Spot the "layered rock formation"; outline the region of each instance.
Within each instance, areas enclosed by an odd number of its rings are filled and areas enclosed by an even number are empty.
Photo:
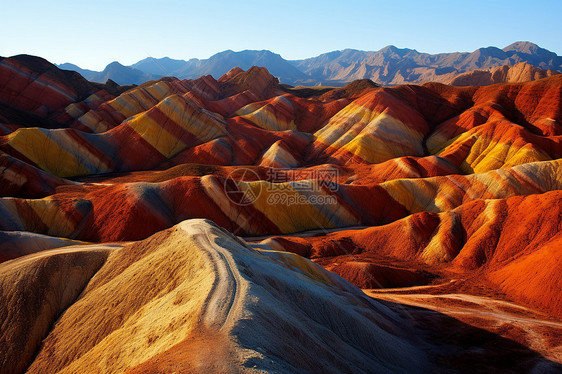
[[[559,237],[562,182],[562,75],[529,82],[476,87],[456,87],[435,83],[384,88],[361,80],[338,90],[286,89],[263,68],[233,69],[216,81],[211,75],[192,80],[165,78],[127,89],[116,85],[96,86],[70,77],[48,64],[37,70],[17,59],[0,61],[0,246],[1,316],[4,323],[0,366],[5,372],[152,371],[197,371],[216,353],[215,371],[313,372],[411,372],[452,368],[459,371],[558,368],[554,362],[562,362],[562,344],[547,331],[562,331],[556,319],[562,318]],[[431,296],[405,300],[403,292],[449,295],[442,302],[477,300],[470,319],[452,323],[442,315],[412,312],[405,321],[406,302],[431,304]],[[463,334],[473,334],[486,341],[484,350],[462,352],[463,342],[446,336],[437,324],[451,324]],[[362,288],[414,287],[393,294],[371,293],[388,304],[373,302],[351,285],[300,256],[306,257]],[[447,341],[458,360],[442,357],[433,339]],[[509,308],[480,318],[477,309],[509,302]],[[509,329],[496,328],[504,320],[517,321]],[[431,332],[417,330],[431,318]],[[185,219],[211,219],[215,224]],[[503,354],[511,358],[494,363]],[[228,233],[246,237],[248,243]]]
[[[20,55],[9,58],[0,58],[0,80],[3,85],[0,95],[0,103],[2,111],[0,119],[3,123],[15,122],[18,126],[33,126],[56,127],[70,119],[64,111],[67,106],[78,101],[83,101],[85,105],[94,106],[100,102],[113,98],[131,87],[121,87],[110,81],[104,85],[89,82],[75,72],[61,70],[42,58],[25,55]],[[10,131],[2,128],[3,132]]]

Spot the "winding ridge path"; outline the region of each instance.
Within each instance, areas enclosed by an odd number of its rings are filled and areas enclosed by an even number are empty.
[[[191,224],[183,223],[179,225],[181,229],[187,232],[198,243],[200,248],[206,252],[213,267],[216,276],[211,290],[205,302],[201,316],[201,320],[207,328],[215,328],[219,330],[224,330],[230,328],[243,307],[243,297],[246,287],[246,283],[243,279],[230,252],[216,243],[214,238],[210,236],[209,231],[202,223],[198,224]]]

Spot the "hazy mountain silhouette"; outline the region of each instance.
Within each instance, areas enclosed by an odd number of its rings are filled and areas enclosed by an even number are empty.
[[[106,66],[104,71],[94,75],[91,80],[95,82],[105,82],[110,79],[121,85],[130,84],[141,84],[147,81],[159,78],[162,76],[147,73],[143,71],[127,66],[124,66],[116,61]]]
[[[158,58],[149,57],[131,65],[131,67],[142,71],[151,74],[165,76],[170,76],[174,75],[176,71],[182,69],[189,63],[184,60],[177,60],[169,58],[170,57]]]
[[[97,74],[99,74],[99,72],[92,70],[87,69],[83,69],[78,66],[71,63],[65,63],[61,64],[56,64],[57,67],[64,70],[69,70],[78,72],[81,75],[86,79],[91,81],[93,77]]]
[[[266,50],[247,50],[236,52],[229,50],[218,53],[207,59],[176,60],[167,57],[161,58],[148,57],[128,67],[113,62],[102,72],[97,74],[70,64],[58,65],[62,68],[78,71],[90,80],[101,82],[105,78],[109,78],[121,84],[136,84],[162,76],[173,76],[183,79],[193,79],[206,74],[218,78],[235,66],[246,70],[253,66],[265,67],[283,83],[294,85],[331,85],[340,86],[357,79],[370,79],[380,84],[391,85],[406,83],[419,83],[429,81],[449,82],[460,74],[475,70],[488,69],[505,65],[512,66],[523,61],[542,69],[562,70],[562,57],[530,42],[516,42],[502,49],[495,47],[480,48],[472,52],[460,52],[432,54],[418,52],[414,49],[400,48],[390,45],[378,51],[365,51],[349,49],[329,52],[318,56],[301,60],[285,60],[279,55]]]
[[[259,51],[247,50],[239,52],[235,52],[231,50],[227,50],[216,54],[208,59],[192,59],[188,61],[174,60],[166,57],[161,59],[149,58],[140,61],[131,66],[149,73],[173,76],[184,79],[193,79],[205,75],[211,75],[217,79],[234,67],[239,67],[246,70],[253,66],[259,66],[266,67],[270,73],[279,78],[282,83],[287,83],[291,84],[298,80],[306,80],[306,75],[300,71],[290,63],[279,55],[266,50]]]
[[[486,69],[506,65],[512,66],[520,62],[527,62],[543,69],[562,70],[562,57],[528,42],[517,42],[503,49],[494,47],[480,48],[471,53],[461,52],[434,54],[421,53],[412,49],[400,49],[393,46],[388,46],[376,52],[370,52],[347,49],[342,51],[331,52],[312,58],[291,62],[300,70],[310,77],[311,81],[320,81],[330,83],[343,83],[358,79],[363,79],[367,78],[379,83],[389,85],[405,83],[419,83],[425,81],[446,81],[452,79],[454,75],[477,69]]]

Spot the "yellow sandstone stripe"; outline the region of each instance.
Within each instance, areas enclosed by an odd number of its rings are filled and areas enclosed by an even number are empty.
[[[127,123],[127,124],[145,140],[167,158],[169,158],[186,148],[186,144],[182,141],[161,127],[159,123],[155,121],[148,115],[142,115],[134,118]]]
[[[267,217],[284,233],[288,233],[310,229],[319,228],[333,228],[337,225],[312,204],[299,204],[289,205],[282,202],[269,201],[268,198],[273,194],[285,195],[288,199],[292,199],[298,201],[300,193],[287,183],[279,184],[274,184],[263,181],[247,182],[240,182],[241,185],[245,185],[252,190],[253,194],[259,194],[253,206],[260,211]]]
[[[167,117],[171,119],[177,124],[194,135],[199,139],[204,142],[212,140],[220,136],[226,135],[226,129],[221,119],[212,113],[208,112],[200,112],[195,108],[187,104],[179,95],[173,95],[168,97],[160,103],[158,107]]]
[[[260,234],[254,231],[242,209],[233,203],[225,194],[224,184],[218,181],[215,176],[208,175],[201,177],[201,184],[205,192],[229,219],[245,231],[251,234]]]
[[[158,101],[162,101],[163,99],[171,94],[171,89],[169,85],[165,82],[161,81],[157,83],[149,86],[145,88],[148,93],[152,96]]]
[[[109,125],[104,121],[100,121],[100,118],[96,114],[91,111],[89,111],[79,118],[78,121],[92,130],[96,133],[101,133],[106,131],[109,129]]]
[[[48,228],[47,235],[61,237],[69,237],[75,229],[75,223],[70,221],[66,215],[59,209],[55,201],[51,200],[49,197],[44,199],[29,199],[24,201],[35,211],[35,213],[39,216],[41,220]]]
[[[79,163],[76,157],[62,148],[38,128],[21,128],[8,136],[8,144],[34,162],[42,169],[56,176],[65,177],[89,174],[89,170]]]

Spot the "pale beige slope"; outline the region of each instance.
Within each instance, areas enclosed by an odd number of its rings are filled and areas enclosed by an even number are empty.
[[[336,373],[401,372],[417,372],[420,368],[429,369],[426,354],[420,349],[425,343],[418,341],[411,321],[366,297],[360,290],[315,264],[296,255],[271,251],[257,251],[248,247],[245,242],[205,220],[189,220],[137,243],[113,248],[106,259],[109,249],[92,245],[92,251],[50,250],[3,263],[4,280],[22,279],[20,288],[4,287],[7,301],[17,295],[26,295],[29,300],[41,300],[60,293],[71,284],[90,281],[78,299],[60,315],[28,369],[28,373],[88,373],[217,372]],[[54,261],[63,254],[67,260],[72,254],[78,256],[82,266],[78,274],[56,267],[45,267],[44,262]],[[18,308],[7,308],[8,317],[16,329],[35,322],[37,314],[27,316]],[[45,275],[34,283],[24,280],[34,276],[33,270],[43,268]],[[2,353],[13,363],[20,358],[17,350]],[[17,337],[13,333],[2,337],[7,342],[17,341]],[[57,283],[50,278],[59,273],[66,282]],[[106,262],[94,275],[96,262]],[[22,266],[30,269],[24,273],[18,271]],[[15,373],[28,365],[21,365]],[[51,313],[56,316],[61,310]]]
[[[84,242],[63,238],[53,237],[30,232],[20,231],[0,231],[0,262],[12,259],[26,255],[50,249],[82,244],[86,244]]]
[[[90,279],[102,265],[112,247],[100,245],[76,246],[46,251],[30,255],[0,264],[0,373],[21,373],[28,367],[44,337],[48,334],[52,324],[65,309],[74,302]]]
[[[206,255],[183,230],[176,228],[161,232],[144,241],[133,244],[111,254],[107,261],[85,289],[80,299],[67,309],[44,342],[42,349],[29,369],[28,373],[95,373],[99,372],[116,373],[141,363],[153,356],[169,349],[186,338],[198,324],[201,311],[215,279],[212,265]]]
[[[233,239],[231,235],[217,227],[212,227],[209,238],[218,251],[223,253],[234,273],[238,273],[240,282],[236,292],[242,292],[242,302],[233,301],[233,314],[230,335],[243,354],[244,365],[253,365],[258,370],[293,373],[304,372],[329,373],[416,372],[421,368],[428,367],[425,354],[409,340],[413,334],[411,323],[385,307],[369,299],[357,288],[317,265],[297,255],[272,251],[258,252],[251,249],[244,243]],[[199,225],[203,231],[207,223],[194,221],[190,226]],[[404,359],[405,353],[410,359]]]

